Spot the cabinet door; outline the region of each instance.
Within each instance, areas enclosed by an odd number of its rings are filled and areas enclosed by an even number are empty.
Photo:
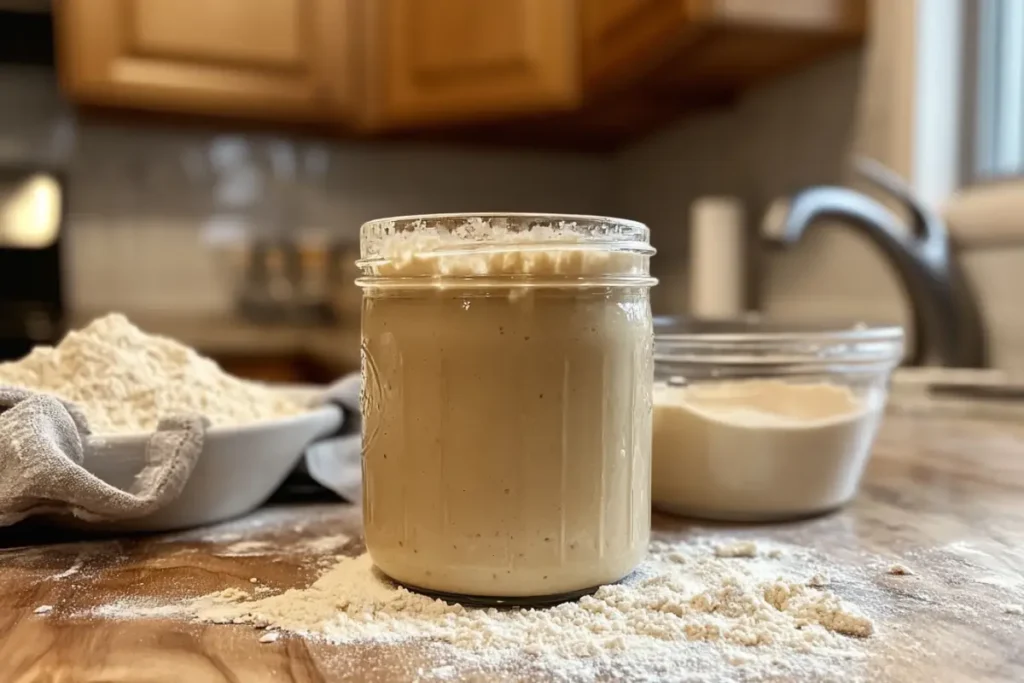
[[[629,81],[637,74],[646,71],[650,66],[675,50],[694,14],[694,0],[584,0],[582,10],[584,74],[588,89],[598,90]]]
[[[349,13],[352,0],[64,0],[56,5],[61,80],[73,99],[81,103],[190,113],[305,120],[328,118],[351,108]]]
[[[405,127],[430,123],[457,123],[568,109],[577,103],[579,96],[577,4],[574,0],[367,0],[367,122],[371,128]]]
[[[685,79],[686,72],[704,72],[710,65],[719,73],[708,74],[713,82],[729,69],[757,72],[760,62],[772,63],[771,55],[780,49],[799,52],[807,48],[815,35],[826,37],[860,36],[864,29],[865,0],[582,0],[584,79],[590,93],[610,89],[633,80],[667,63]]]

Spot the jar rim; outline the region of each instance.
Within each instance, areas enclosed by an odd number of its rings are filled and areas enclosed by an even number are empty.
[[[565,222],[581,222],[597,224],[614,224],[634,229],[641,234],[649,237],[649,227],[637,220],[589,214],[532,212],[443,212],[424,214],[411,214],[373,219],[362,224],[361,231],[397,223],[413,223],[418,221],[439,222],[480,218],[486,219],[501,218],[514,219],[523,222],[540,222],[544,221]]]
[[[361,286],[411,286],[434,285],[439,282],[467,284],[470,277],[478,284],[498,281],[511,285],[591,286],[618,283],[651,287],[656,281],[649,275],[649,259],[656,251],[650,244],[650,229],[642,223],[627,219],[579,214],[468,212],[414,215],[378,219],[362,224],[360,231],[360,257],[356,263],[363,276],[356,282]]]
[[[581,214],[474,212],[410,215],[376,219],[363,223],[360,229],[360,263],[369,264],[386,257],[383,248],[389,244],[407,248],[417,252],[444,255],[471,248],[487,248],[497,250],[520,250],[524,248],[557,246],[563,248],[620,250],[648,254],[656,252],[650,244],[650,229],[644,224],[635,220]],[[402,245],[409,238],[433,241]],[[533,239],[521,239],[519,235],[529,236]]]

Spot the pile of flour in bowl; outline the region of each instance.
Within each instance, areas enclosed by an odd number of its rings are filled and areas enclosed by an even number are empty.
[[[336,643],[372,645],[406,643],[411,647],[432,650],[427,658],[445,664],[434,676],[431,670],[417,671],[416,679],[449,678],[456,668],[459,676],[571,680],[668,680],[713,682],[794,678],[801,680],[858,680],[857,671],[875,631],[874,622],[831,592],[828,579],[791,550],[763,550],[749,542],[732,545],[692,541],[675,543],[652,543],[648,560],[626,581],[600,588],[594,595],[545,609],[490,609],[467,607],[423,596],[392,584],[375,570],[368,555],[342,559],[310,586],[273,595],[232,588],[203,597],[180,609],[200,622],[247,623],[264,628],[259,642],[271,643],[287,632]]]
[[[0,385],[11,385],[56,395],[81,407],[94,433],[105,434],[152,432],[163,417],[194,413],[205,415],[214,426],[242,425],[300,413],[308,408],[292,398],[270,388],[234,377],[222,371],[215,362],[198,354],[195,350],[166,337],[145,334],[120,314],[112,314],[95,320],[85,328],[71,332],[55,347],[39,346],[20,361],[0,363]]]

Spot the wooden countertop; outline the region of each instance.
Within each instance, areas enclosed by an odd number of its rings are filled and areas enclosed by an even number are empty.
[[[124,620],[129,595],[138,609],[153,600],[172,601],[229,587],[249,588],[251,577],[275,591],[310,582],[335,553],[361,553],[359,511],[342,503],[269,507],[235,523],[177,534],[0,549],[0,667],[5,681],[147,681],[156,682],[414,680],[421,669],[440,666],[426,653],[401,645],[334,646],[293,636],[262,645],[250,626],[192,624],[163,618]],[[832,590],[857,605],[871,593],[878,631],[871,639],[864,679],[882,681],[1024,681],[1024,617],[1012,606],[1024,603],[1024,424],[898,416],[887,418],[860,497],[840,513],[801,522],[752,526],[702,525],[656,515],[655,534],[664,540],[720,533],[806,546],[837,563],[862,568],[867,579],[861,587],[836,583]],[[0,535],[0,545],[23,544],[27,531],[15,528]],[[913,569],[914,576],[892,576],[883,568],[896,561]],[[39,605],[53,605],[50,614],[33,614]]]

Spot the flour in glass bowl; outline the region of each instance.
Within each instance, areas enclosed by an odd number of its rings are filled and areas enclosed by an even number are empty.
[[[39,346],[21,360],[0,364],[0,385],[10,385],[56,395],[81,407],[93,432],[103,434],[153,432],[162,418],[175,415],[198,413],[207,417],[214,426],[242,425],[302,413],[307,407],[292,398],[268,387],[234,377],[226,373],[213,361],[200,355],[193,349],[166,337],[145,334],[120,314],[111,314],[95,320],[83,329],[71,332],[55,347]]]

